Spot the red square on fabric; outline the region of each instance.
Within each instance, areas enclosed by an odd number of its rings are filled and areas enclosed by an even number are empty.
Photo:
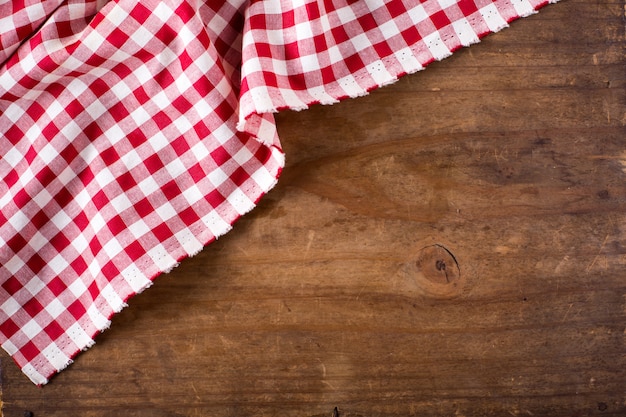
[[[24,310],[33,318],[39,314],[44,308],[38,300],[34,298],[31,298],[25,303],[23,305]]]
[[[150,202],[147,198],[144,198],[133,205],[134,208],[138,215],[140,215],[143,219],[154,212],[154,208]]]
[[[190,225],[194,224],[195,223],[200,220],[200,218],[197,213],[192,207],[188,207],[179,213],[178,215],[185,224]]]
[[[457,4],[457,5],[463,14],[463,15],[467,17],[478,11],[478,9],[474,1],[475,0],[460,0]]]
[[[366,14],[356,19],[357,20],[365,32],[372,30],[377,27],[377,25],[376,21],[372,15],[370,14]]]
[[[39,355],[40,351],[38,347],[31,341],[29,340],[25,345],[20,348],[20,352],[28,362],[32,361],[33,359]]]
[[[120,215],[116,215],[111,219],[107,222],[107,227],[111,233],[115,236],[127,229],[127,226],[122,219]]]
[[[88,266],[83,257],[79,256],[70,263],[70,265],[79,277],[80,276],[88,269]]]
[[[26,264],[34,274],[38,274],[47,264],[47,263],[38,253],[34,253],[28,260]]]
[[[157,226],[151,229],[151,231],[156,238],[161,242],[165,242],[168,239],[173,236],[173,234],[171,230],[166,224],[162,223]]]
[[[67,286],[60,277],[55,277],[49,282],[48,282],[46,286],[48,290],[58,297],[59,296],[67,289]]]
[[[68,306],[67,311],[77,320],[79,319],[86,314],[86,310],[85,306],[81,303],[81,301],[77,299],[77,300],[72,303],[72,304]]]
[[[170,201],[174,200],[176,197],[180,196],[182,192],[180,188],[175,180],[172,180],[165,184],[161,189],[161,191],[166,198]]]
[[[64,328],[55,321],[52,321],[49,325],[44,328],[44,330],[49,337],[53,340],[55,340],[62,336],[65,332]]]
[[[217,207],[224,202],[225,198],[224,197],[219,191],[219,190],[215,189],[206,195],[206,200],[210,203],[212,207]]]
[[[4,290],[11,296],[15,294],[24,287],[22,285],[15,277],[12,276],[7,279],[1,285]]]
[[[20,328],[11,318],[7,318],[1,323],[0,324],[0,332],[1,332],[8,338],[12,338],[15,334],[19,332]]]
[[[109,281],[116,277],[120,275],[120,271],[113,262],[109,261],[109,262],[102,266],[101,272]],[[80,305],[81,308],[77,305],[74,310],[70,310],[75,317],[81,317],[75,314],[84,314],[86,311],[81,303]]]
[[[50,244],[56,248],[60,251],[67,247],[69,247],[71,244],[70,240],[67,237],[63,232],[60,232],[56,234],[50,239]]]
[[[437,29],[440,29],[451,24],[451,23],[445,12],[446,11],[441,10],[441,11],[435,13],[431,15],[431,20]]]
[[[9,140],[14,145],[18,143],[23,138],[24,134],[24,132],[15,124],[13,124],[4,134],[5,138]]]

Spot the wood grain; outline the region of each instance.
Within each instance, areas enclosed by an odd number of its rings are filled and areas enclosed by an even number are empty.
[[[162,278],[113,320],[112,328],[97,338],[97,344],[43,389],[33,387],[4,352],[1,356],[3,416],[20,417],[31,411],[35,417],[182,416],[332,416],[336,406],[338,416],[626,416],[626,73],[624,0],[567,0],[541,11],[423,71],[363,98],[277,116],[288,164],[278,185],[230,233]]]

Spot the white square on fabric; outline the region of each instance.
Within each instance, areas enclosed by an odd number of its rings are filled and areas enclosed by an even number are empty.
[[[408,46],[394,53],[395,57],[402,67],[405,72],[410,73],[419,70],[423,68],[422,64],[419,61]]]
[[[60,131],[60,135],[61,133],[67,141],[73,141],[77,137],[83,133],[81,128],[75,121],[71,120],[64,125]]]
[[[24,155],[19,151],[17,147],[11,147],[7,152],[6,150],[2,156],[3,160],[7,163],[13,168],[15,168],[19,163],[24,161]]]
[[[160,186],[153,177],[154,176],[148,176],[138,184],[139,187],[142,193],[142,194],[147,196],[153,193],[157,190],[160,189]]]
[[[437,60],[441,60],[451,54],[450,50],[448,48],[441,38],[438,32],[434,32],[422,38],[424,42],[433,56]]]
[[[39,232],[41,231],[36,231],[29,243],[29,245],[32,249],[32,250],[36,252],[38,251],[47,244],[48,244],[48,239],[44,235]]]
[[[147,141],[155,153],[169,146],[170,145],[170,141],[165,135],[162,131],[158,131],[149,137]]]
[[[114,144],[125,138],[126,138],[126,134],[117,123],[116,123],[104,132],[104,135],[108,140],[111,144]],[[88,148],[81,152],[81,156],[83,157],[88,164],[98,155],[98,151],[94,148],[90,149]]]
[[[148,30],[144,26],[140,26],[135,29],[135,31],[130,35],[130,39],[140,47],[143,48],[152,40],[154,39],[154,34]]]
[[[351,38],[351,41],[355,51],[360,52],[364,50],[372,47],[372,43],[368,37],[364,34],[362,33],[358,35]]]
[[[284,30],[274,30],[270,29],[265,31],[261,32],[261,36],[264,36],[267,41],[270,45],[276,45],[280,46],[284,45],[285,41],[284,36]],[[251,34],[250,38],[250,43],[252,43],[254,39],[260,39],[262,38],[255,37],[254,34]]]
[[[129,171],[139,165],[143,162],[141,158],[135,149],[131,149],[123,155],[121,156],[121,160],[124,165]]]
[[[261,167],[250,176],[261,189],[266,189],[276,182],[276,180],[272,174],[264,167]]]
[[[190,150],[194,157],[197,161],[201,161],[205,159],[209,154],[209,152],[204,142],[199,142],[194,145],[194,146],[190,148]]]
[[[203,248],[203,244],[187,229],[183,229],[183,230],[175,234],[176,239],[177,239],[187,254],[191,256],[199,252]]]
[[[51,319],[55,319],[65,312],[67,307],[60,302],[58,298],[55,298],[50,301],[44,306],[45,311],[53,318]]]
[[[186,116],[182,115],[181,116],[174,120],[173,123],[177,129],[181,134],[183,134],[187,132],[193,128],[192,124]]]
[[[60,350],[56,344],[51,344],[42,350],[42,354],[46,357],[52,366],[56,369],[61,369],[66,366],[66,365],[70,359]]]
[[[208,213],[209,214],[202,218],[203,223],[208,227],[211,232],[212,236],[220,236],[225,233],[231,229],[231,225],[225,221],[222,217],[213,210]]]
[[[312,55],[307,55],[299,57],[298,59],[301,63],[302,67],[304,73],[315,71],[319,71],[320,67],[318,56],[317,54],[310,54]]]
[[[263,69],[260,59],[256,57],[253,57],[243,62],[242,67],[242,72],[244,73],[251,74],[257,72],[261,72]]]
[[[233,206],[239,215],[243,215],[249,211],[254,207],[254,202],[251,201],[247,195],[243,192],[241,188],[237,188],[227,197],[227,201]]]
[[[266,86],[259,86],[249,89],[248,93],[252,96],[255,107],[257,109],[261,112],[266,111],[273,111],[274,107],[269,90]]]
[[[123,249],[117,239],[113,238],[108,240],[107,240],[105,244],[103,245],[103,249],[104,251],[110,259],[112,259],[118,255],[119,253],[123,251]]]
[[[535,9],[534,9],[532,4],[529,1],[525,0],[511,0],[512,5],[514,6],[515,10],[518,15],[523,17],[532,14],[536,13]]]
[[[89,318],[95,327],[99,329],[103,329],[107,328],[110,322],[98,309],[95,304],[91,304],[87,310],[87,314]]]
[[[138,239],[151,231],[151,230],[148,226],[144,221],[140,219],[127,226],[128,229],[136,239]]]
[[[56,159],[59,154],[55,148],[51,143],[46,143],[46,144],[37,155],[47,166],[51,162]],[[78,128],[78,124],[74,123],[74,129]],[[63,133],[63,130],[60,131]]]
[[[33,339],[43,331],[42,327],[37,323],[36,319],[31,319],[25,324],[20,327],[20,329],[29,339]]]
[[[182,174],[188,171],[186,167],[181,160],[177,158],[168,163],[165,167],[170,176],[174,179],[178,177]]]
[[[53,224],[60,230],[64,229],[67,225],[71,223],[73,219],[64,211],[60,210],[50,219]]]
[[[102,103],[99,99],[95,98],[94,99],[89,106],[87,106],[85,110],[90,116],[93,120],[97,120],[101,115],[107,112],[108,108],[104,105]]]
[[[148,255],[150,256],[157,267],[161,271],[169,271],[172,267],[176,265],[176,261],[164,247],[163,245],[159,244],[154,247],[148,251]]]
[[[31,295],[35,295],[39,293],[42,289],[46,287],[46,285],[42,280],[37,277],[34,277],[28,281],[24,287],[25,288],[29,291]]]
[[[69,265],[69,264],[61,254],[58,254],[52,259],[48,262],[48,265],[56,275],[60,275]]]
[[[165,92],[166,91],[160,90],[153,96],[152,97],[150,101],[156,105],[161,111],[171,105],[171,103]]]
[[[26,225],[30,224],[30,219],[24,212],[20,211],[18,211],[12,216],[8,219],[8,222],[17,230],[22,230],[22,228]]]
[[[276,134],[276,125],[273,123],[268,121],[267,118],[262,116],[260,119],[260,123],[258,127],[257,134],[259,138],[270,138],[270,140],[274,138]],[[244,155],[248,157],[246,160],[247,161],[253,156],[246,148],[242,148],[240,152],[237,153],[236,158],[243,157],[244,154],[239,155],[244,149],[249,153]]]
[[[236,153],[236,154],[232,156],[233,160],[235,160],[236,161],[238,165],[245,166],[253,156],[253,155],[247,148],[243,147]],[[261,124],[263,123],[263,119],[261,119]]]
[[[139,269],[135,264],[132,264],[125,269],[121,273],[125,280],[135,293],[139,292],[151,283]]]
[[[421,4],[417,4],[416,6],[408,10],[408,14],[412,21],[412,22],[416,24],[421,22],[429,18],[429,15],[424,8],[425,7]]]
[[[141,126],[153,117],[147,112],[143,106],[139,106],[129,114],[131,115],[130,116],[136,124],[137,126]]]
[[[69,286],[68,284],[68,288],[73,295],[77,298],[80,298],[87,291],[87,287],[81,279],[75,279]]]
[[[85,36],[82,40],[82,45],[92,51],[96,51],[103,45],[106,40],[99,31],[94,30],[92,31],[87,31]],[[113,12],[120,8],[115,8],[111,10]]]
[[[155,16],[157,16],[161,21],[165,23],[166,22],[174,15],[174,11],[163,2],[159,2],[157,6],[155,7],[153,11]]]
[[[468,46],[479,41],[479,39],[468,20],[464,18],[455,21],[451,23],[460,41],[463,46]]]
[[[439,5],[442,8],[440,9],[445,9],[458,3],[458,0],[437,0]]]
[[[202,193],[198,187],[194,184],[182,191],[182,195],[186,202],[191,206],[204,198],[204,193]]]
[[[294,26],[297,38],[300,40],[310,39],[313,37],[313,33],[311,29],[311,25],[308,21],[306,22],[299,23]]]
[[[219,83],[217,83],[214,87],[216,92],[217,91],[224,99],[233,98],[234,93],[232,85],[230,84],[226,78],[222,78]]]
[[[107,284],[101,291],[100,295],[103,297],[112,309],[114,311],[120,311],[125,305],[124,301],[120,297],[117,292],[115,288],[113,288],[111,284]]]
[[[218,187],[227,179],[228,179],[228,175],[220,168],[215,167],[207,176],[207,177],[213,186]]]
[[[5,302],[0,305],[0,310],[1,310],[9,317],[14,315],[17,311],[21,310],[22,306],[21,304],[12,297],[9,297]]]
[[[363,91],[356,80],[352,75],[348,75],[344,77],[337,80],[339,84],[344,90],[348,96],[353,97],[363,94]]]
[[[503,19],[498,10],[496,6],[492,3],[480,9],[480,12],[488,27],[492,32],[496,32],[505,27],[508,26],[507,22]]]
[[[400,34],[400,31],[395,21],[394,20],[390,20],[378,26],[379,29],[385,39],[390,39]]]
[[[166,221],[177,215],[177,212],[171,204],[167,202],[165,202],[165,203],[159,206],[155,209],[156,212],[162,220]]]
[[[94,342],[91,338],[80,325],[79,323],[75,323],[68,328],[66,333],[70,338],[78,347],[82,349],[91,345]]]
[[[174,84],[180,93],[183,93],[192,87],[192,83],[186,75],[182,74],[176,78]]]
[[[340,8],[335,11],[340,20],[342,24],[346,24],[352,22],[356,20],[356,17],[353,12],[352,7],[348,6],[345,6]]]
[[[92,200],[92,198],[89,193],[86,189],[82,189],[76,196],[75,194],[74,202],[81,208],[79,209],[84,209]]]
[[[378,85],[383,85],[395,79],[387,70],[383,62],[381,61],[376,61],[366,66],[367,71],[374,80]]]
[[[57,100],[55,100],[50,103],[46,109],[46,115],[51,119],[49,120],[54,120],[58,115],[65,111],[65,107]]]
[[[85,237],[83,233],[81,233],[73,238],[71,242],[72,246],[77,252],[78,253],[83,253],[84,249],[85,251],[89,245],[89,243]]]
[[[115,178],[111,172],[108,168],[104,168],[96,174],[94,178],[94,179],[101,189],[105,189],[106,186],[111,183],[115,181]]]

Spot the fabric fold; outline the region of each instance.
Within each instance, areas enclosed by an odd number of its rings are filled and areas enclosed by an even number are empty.
[[[0,327],[0,342],[28,377],[38,386],[66,367],[79,352],[93,345],[95,336],[109,326],[111,317],[125,306],[128,299],[151,285],[153,280],[231,229],[236,220],[247,212],[274,186],[285,164],[273,113],[285,109],[299,110],[362,95],[439,60],[547,4],[542,0],[372,0],[354,1],[318,0],[280,1],[122,0],[0,1]]]

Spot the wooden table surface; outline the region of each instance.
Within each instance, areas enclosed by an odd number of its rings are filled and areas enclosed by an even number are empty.
[[[32,385],[4,352],[0,357],[4,417],[317,416],[625,416],[626,410],[626,73],[624,0],[564,0],[441,62],[363,98],[277,117],[288,164],[278,186],[226,236],[157,281],[153,287],[133,300],[89,351],[42,389]]]

